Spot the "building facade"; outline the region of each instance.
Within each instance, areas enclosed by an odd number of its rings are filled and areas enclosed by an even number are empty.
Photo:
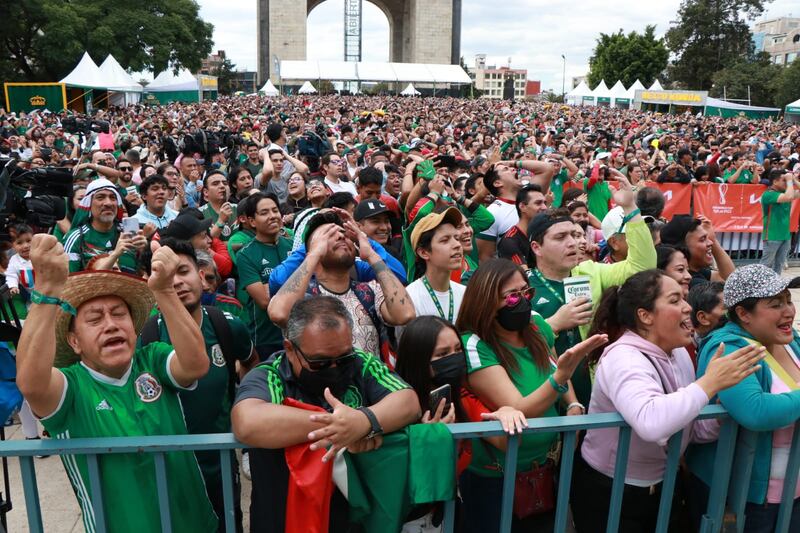
[[[212,53],[206,58],[202,60],[200,74],[215,75],[218,69],[222,64],[226,58],[226,54],[224,50],[219,50],[215,53]]]
[[[780,65],[787,65],[794,61],[800,53],[800,18],[790,17],[780,17],[773,19],[757,22],[753,29],[753,43],[756,52],[768,52],[773,63]]]
[[[486,54],[479,54],[475,56],[475,63],[473,68],[469,68],[468,72],[474,83],[475,88],[483,92],[482,97],[490,99],[503,99],[504,95],[504,88],[506,80],[510,78],[513,80],[514,90],[514,99],[521,99],[526,96],[527,80],[527,69],[514,69],[507,67],[486,66]]]

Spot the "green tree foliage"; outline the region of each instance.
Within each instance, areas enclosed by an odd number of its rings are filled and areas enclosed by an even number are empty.
[[[763,12],[765,0],[683,0],[675,22],[665,35],[667,45],[676,58],[671,71],[671,77],[686,88],[698,90],[707,90],[711,88],[715,72],[720,71],[750,57],[752,53],[751,32],[748,23]]]
[[[775,80],[772,86],[774,92],[773,99],[775,107],[783,108],[788,104],[800,98],[800,60],[795,60],[784,68],[780,77]]]
[[[601,33],[590,60],[590,71],[588,77],[588,84],[594,88],[603,78],[610,87],[619,79],[627,88],[638,79],[647,87],[666,69],[669,53],[663,40],[655,37],[655,26],[649,24],[643,33],[631,32],[626,35],[621,30],[613,34],[605,34]]]
[[[720,98],[747,100],[749,86],[751,105],[770,106],[775,105],[775,85],[782,77],[785,69],[771,62],[768,54],[762,53],[752,61],[742,60],[713,74],[713,85],[710,90],[710,96]]]
[[[236,79],[235,66],[230,59],[225,58],[217,68],[213,70],[212,74],[218,78],[218,90],[220,95],[229,95],[237,91],[242,89]]]
[[[124,68],[136,71],[149,70],[158,73],[172,65],[176,68],[184,67],[194,71],[199,70],[202,60],[211,52],[213,26],[199,18],[199,7],[195,0],[138,0],[134,2],[115,0],[14,0],[4,2],[0,22],[0,78],[10,81],[51,81],[61,79],[75,66],[84,51],[88,51],[95,61],[100,62],[111,52]]]

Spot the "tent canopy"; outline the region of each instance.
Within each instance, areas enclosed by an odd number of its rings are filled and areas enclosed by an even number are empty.
[[[417,91],[411,82],[407,86],[400,94],[404,96],[416,96],[421,94],[418,90]]]
[[[298,94],[312,94],[317,93],[317,91],[309,81],[306,81],[298,91]]]
[[[114,57],[110,53],[100,66],[99,69],[103,76],[103,78],[108,84],[109,89],[125,92],[143,92],[142,86],[138,83],[125,71]]]
[[[103,74],[87,52],[84,52],[83,56],[75,68],[64,78],[59,82],[70,86],[74,86],[88,88],[95,88],[104,89],[108,87],[108,83],[104,80]]]
[[[658,80],[656,79],[653,83],[648,90],[653,91],[662,91],[664,90],[662,86]]]
[[[785,113],[788,114],[800,114],[800,99],[797,100],[788,104],[785,108]]]
[[[199,90],[199,84],[196,78],[192,73],[185,69],[181,69],[176,76],[170,68],[161,72],[147,87],[148,92],[186,91]]]
[[[611,97],[611,91],[607,86],[604,80],[601,80],[599,84],[595,88],[592,92],[592,95],[599,98],[600,97],[607,98]]]
[[[627,91],[627,95],[626,97],[633,101],[635,94],[637,90],[645,90],[645,87],[638,78],[631,86]]]
[[[471,84],[472,81],[467,73],[458,65],[405,63],[354,62],[332,61],[306,61],[282,60],[280,66],[280,74],[282,79],[289,80],[315,80],[385,82],[440,83],[465,84]]]
[[[272,81],[268,79],[264,86],[258,91],[263,93],[267,96],[278,96],[279,92],[272,82]]]

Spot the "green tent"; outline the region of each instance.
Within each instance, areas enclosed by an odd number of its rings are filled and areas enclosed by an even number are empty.
[[[780,113],[780,108],[760,107],[734,103],[710,97],[707,96],[704,111],[704,115],[709,116],[720,116],[725,118],[740,117],[745,117],[753,119],[761,119],[773,117],[777,117]]]
[[[785,107],[784,111],[785,115],[785,119],[789,122],[800,122],[800,99],[790,103]]]

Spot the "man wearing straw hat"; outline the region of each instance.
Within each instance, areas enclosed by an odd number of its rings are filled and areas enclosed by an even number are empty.
[[[192,389],[210,368],[201,331],[176,294],[173,283],[179,261],[172,249],[161,247],[152,256],[152,273],[148,281],[119,272],[89,271],[68,275],[68,257],[54,236],[39,234],[32,239],[31,260],[37,272],[37,286],[31,297],[32,305],[17,348],[17,385],[50,434],[56,439],[183,434],[187,432],[177,390]],[[98,457],[106,521],[109,532],[135,532],[161,530],[154,457],[147,454],[109,454]],[[217,531],[217,521],[208,499],[195,457],[190,451],[164,454],[173,532]],[[61,457],[80,504],[86,532],[96,531],[98,510],[92,504],[87,456],[65,456]],[[157,302],[173,344],[155,343],[135,350],[137,335]]]

